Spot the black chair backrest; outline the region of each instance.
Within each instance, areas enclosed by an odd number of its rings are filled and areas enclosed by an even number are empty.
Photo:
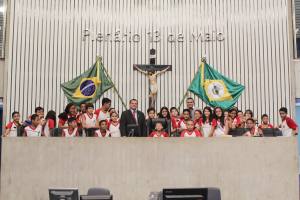
[[[246,128],[236,128],[234,129],[230,129],[229,131],[229,135],[232,135],[234,137],[242,136],[248,131],[250,130]]]
[[[50,131],[50,135],[53,137],[61,137],[62,135],[62,129],[58,128],[55,128]]]
[[[21,125],[23,126],[18,126],[17,129],[17,136],[20,137],[24,136],[24,132],[25,126]]]
[[[94,137],[95,135],[95,131],[98,129],[96,128],[85,128],[84,130],[87,138],[88,137]]]
[[[89,189],[88,190],[87,195],[93,196],[94,194],[94,196],[99,195],[108,195],[106,196],[110,195],[110,191],[108,189],[104,188],[91,188]]]

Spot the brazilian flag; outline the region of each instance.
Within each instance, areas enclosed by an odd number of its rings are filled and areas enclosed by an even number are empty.
[[[106,91],[113,87],[113,84],[111,80],[107,75],[105,71],[103,64],[98,57],[97,60],[93,65],[93,66],[83,73],[77,77],[67,82],[61,84],[61,87],[63,91],[69,102],[71,102],[77,104],[88,102],[93,103]]]
[[[204,61],[200,64],[200,68],[196,74],[191,84],[188,89],[188,90],[196,95],[201,98],[204,102],[210,106],[215,107],[220,107],[224,109],[229,109],[234,106],[240,96],[245,88],[244,86],[240,84],[235,82],[224,76],[214,69]]]

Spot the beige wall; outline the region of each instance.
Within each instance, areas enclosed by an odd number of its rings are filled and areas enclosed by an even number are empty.
[[[5,76],[5,67],[4,69],[5,65],[5,61],[1,59],[0,60],[0,97],[4,97],[4,93],[5,89],[4,91],[5,84],[4,86],[5,80],[4,82]]]
[[[300,60],[293,60],[294,69],[295,73],[295,81],[294,85],[295,83],[296,94],[296,98],[300,98],[300,79],[299,81],[300,73]]]
[[[116,199],[127,200],[145,200],[150,191],[158,191],[165,187],[201,187],[212,186],[221,188],[222,200],[298,200],[298,159],[296,138],[231,138],[197,139],[184,139],[175,138],[166,140],[142,138],[129,138],[125,139],[113,138],[105,139],[83,138],[72,139],[50,138],[3,138],[3,149],[1,183],[1,199],[10,200],[22,199],[27,200],[48,200],[48,195],[47,191],[48,187],[79,187],[81,194],[86,193],[89,187],[100,186],[109,188]]]

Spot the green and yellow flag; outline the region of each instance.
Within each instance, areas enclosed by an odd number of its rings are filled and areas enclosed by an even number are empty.
[[[63,91],[69,102],[70,102],[74,103],[78,105],[81,103],[88,102],[94,103],[103,93],[113,87],[113,84],[111,80],[107,75],[105,72],[104,66],[100,60],[98,58],[94,65],[82,74],[79,76],[73,79],[72,80],[61,84],[61,87]]]
[[[201,98],[204,102],[210,106],[215,107],[219,106],[224,109],[228,109],[234,106],[240,96],[245,88],[244,86],[235,82],[224,76],[210,66],[206,62],[202,62],[199,70],[196,74],[188,90],[196,95]]]

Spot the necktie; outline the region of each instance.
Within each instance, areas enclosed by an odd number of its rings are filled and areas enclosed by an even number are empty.
[[[134,109],[132,112],[134,118],[136,122],[137,123],[138,123],[137,120],[136,115],[136,111]]]

